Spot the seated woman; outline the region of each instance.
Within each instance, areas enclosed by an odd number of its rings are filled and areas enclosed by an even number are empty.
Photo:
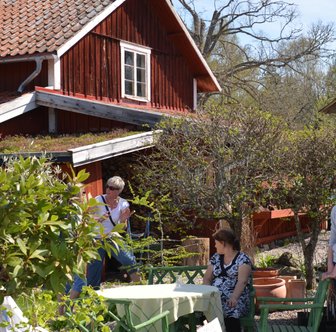
[[[239,318],[248,314],[250,304],[249,295],[249,284],[251,281],[251,277],[252,264],[248,256],[240,251],[240,246],[239,241],[231,230],[227,229],[219,229],[213,236],[215,243],[217,253],[212,256],[209,264],[203,279],[203,284],[217,287],[221,294],[221,299],[225,323],[227,332],[240,332],[241,328]]]
[[[131,214],[127,200],[120,197],[119,194],[124,190],[125,182],[119,176],[115,176],[108,179],[106,185],[106,194],[97,196],[96,199],[100,204],[95,212],[97,220],[101,223],[104,234],[107,235],[113,232],[113,228],[118,224],[124,224],[125,230],[127,226],[127,220]],[[133,254],[125,248],[118,247],[114,246],[116,250],[111,250],[111,255],[122,265],[128,268],[128,272],[131,280],[134,282],[140,281],[140,276],[137,271],[136,264],[136,260]],[[87,271],[87,285],[94,287],[99,287],[101,282],[101,277],[103,269],[103,264],[106,254],[105,248],[99,248],[98,251],[101,258],[100,260],[94,260],[88,264]],[[101,238],[101,234],[97,234],[97,239]]]

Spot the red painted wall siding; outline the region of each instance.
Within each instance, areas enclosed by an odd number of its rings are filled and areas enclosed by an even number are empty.
[[[130,130],[134,130],[134,126],[119,122],[110,120],[87,115],[60,110],[56,110],[57,125],[59,134],[81,133],[90,132],[100,132],[109,131],[113,129],[120,128],[125,128]]]
[[[147,0],[129,0],[110,15],[62,57],[61,64],[62,88],[67,95],[80,94],[86,96],[92,96],[99,100],[105,100],[116,103],[130,103],[142,105],[145,103],[127,100],[121,100],[121,91],[120,82],[121,78],[120,67],[120,40],[127,41],[152,48],[151,61],[151,102],[149,107],[185,110],[192,108],[193,104],[193,93],[192,76],[186,60],[176,49],[170,40],[158,17],[153,12]]]
[[[89,197],[95,197],[103,192],[102,171],[101,162],[99,161],[90,164],[75,168],[74,169],[76,175],[80,170],[85,169],[90,175],[88,179],[84,182],[86,191],[86,195]],[[64,164],[60,164],[61,168],[64,173],[72,174],[72,173],[70,169],[71,165],[67,163],[62,163]]]
[[[47,134],[48,132],[48,112],[46,108],[41,107],[7,121],[0,123],[0,138],[9,135],[13,135],[26,134],[30,135]]]
[[[136,126],[106,119],[60,110],[56,110],[56,117],[58,132],[58,134],[71,134],[93,132],[100,132],[109,131],[117,128],[131,130],[136,130]],[[48,134],[48,109],[44,107],[39,107],[39,108],[19,116],[0,124],[0,136],[4,137],[8,135],[13,135],[26,134],[31,135]]]
[[[33,62],[29,62],[17,63],[12,63],[0,64],[0,92],[9,91],[16,91],[22,82],[34,71],[36,66],[34,60]],[[25,91],[30,91],[34,90],[34,85],[44,86],[48,86],[48,65],[47,60],[43,61],[41,73],[25,88]]]

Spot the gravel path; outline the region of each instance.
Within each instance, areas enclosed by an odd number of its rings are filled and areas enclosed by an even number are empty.
[[[258,254],[256,258],[260,255],[271,255],[277,257],[281,256],[284,252],[288,252],[292,253],[296,260],[303,262],[303,256],[302,252],[301,247],[297,242],[293,242],[286,245],[268,250],[263,251]],[[319,237],[318,243],[315,251],[314,258],[314,265],[318,265],[322,264],[326,262],[328,248],[328,244],[330,233],[329,231],[322,231]],[[269,314],[270,324],[274,323],[279,324],[297,324],[297,311],[285,311],[281,312],[276,312]],[[257,322],[260,317],[256,314],[255,318]]]
[[[297,242],[291,242],[289,244],[260,252],[257,256],[262,255],[270,255],[278,257],[285,252],[291,252],[296,259],[303,262],[303,255],[300,244]],[[314,265],[318,265],[326,261],[328,248],[328,244],[330,233],[329,231],[322,231],[319,237],[317,245],[314,256]]]

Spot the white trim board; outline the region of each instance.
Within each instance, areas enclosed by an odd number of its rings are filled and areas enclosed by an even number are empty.
[[[154,132],[152,131],[143,133],[137,134],[121,138],[118,138],[94,144],[84,146],[67,150],[72,153],[72,162],[74,167],[81,166],[90,163],[102,160],[111,158],[116,156],[133,152],[152,147],[154,146]]]
[[[36,97],[34,92],[32,93],[27,93],[13,100],[0,104],[0,123],[1,123],[16,117],[22,114],[37,108],[38,106],[35,101]]]
[[[45,91],[36,90],[36,101],[37,105],[49,107],[98,117],[117,121],[127,123],[139,125],[147,124],[153,126],[162,120],[164,116],[171,117],[175,117],[172,115],[128,107],[96,101],[57,94]]]
[[[116,0],[107,7],[99,14],[96,16],[76,34],[69,40],[64,44],[57,50],[57,56],[60,57],[65,53],[94,28],[115,10],[127,0]]]

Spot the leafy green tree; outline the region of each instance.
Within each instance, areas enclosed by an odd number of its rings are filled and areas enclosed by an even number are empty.
[[[324,57],[331,53],[327,48],[329,43],[333,41],[334,25],[318,23],[311,26],[308,32],[304,33],[302,28],[296,21],[298,14],[297,7],[292,3],[280,0],[247,1],[239,0],[214,0],[211,4],[198,0],[174,0],[172,2],[180,14],[187,28],[201,52],[210,65],[219,81],[222,88],[222,99],[237,99],[241,101],[249,95],[254,99],[258,97],[259,90],[262,86],[261,77],[267,74],[270,70],[280,70],[284,68],[292,68],[294,62],[312,60]],[[277,22],[278,30],[268,28]]]
[[[66,281],[71,280],[73,273],[84,275],[86,262],[98,257],[97,246],[94,240],[97,223],[91,216],[92,210],[96,203],[94,199],[81,203],[77,197],[80,189],[77,184],[86,180],[90,174],[81,171],[68,179],[67,184],[62,177],[60,170],[45,159],[30,158],[26,159],[21,158],[17,160],[7,160],[0,170],[0,244],[3,252],[0,259],[1,275],[0,284],[2,297],[6,295],[16,295],[42,285],[47,289],[51,289],[56,292],[63,292]]]
[[[326,91],[326,63],[321,50],[319,57],[317,52],[315,56],[309,54],[298,58],[292,61],[290,65],[279,68],[274,68],[274,66],[269,66],[265,67],[265,73],[259,78],[260,88],[256,101],[260,108],[271,112],[284,118],[292,128],[303,127],[303,125],[310,123],[315,117],[320,107],[320,100],[325,99]],[[292,41],[282,45],[281,53],[285,54],[289,53],[293,54],[306,46],[309,42],[305,37],[298,40]]]
[[[153,194],[160,196],[169,195],[171,201],[165,212],[169,221],[162,224],[171,231],[179,227],[183,232],[195,226],[195,222],[191,222],[191,216],[195,219],[199,218],[226,219],[240,237],[242,231],[243,221],[248,219],[253,211],[258,209],[261,197],[259,195],[261,183],[269,177],[274,160],[271,152],[278,143],[281,136],[282,126],[280,122],[269,114],[257,110],[240,108],[236,106],[226,110],[215,105],[205,114],[188,119],[179,119],[169,120],[161,125],[162,133],[158,135],[155,149],[152,154],[144,156],[138,171],[142,174],[139,187],[143,188],[152,189]]]
[[[321,229],[321,223],[328,219],[332,204],[335,204],[335,197],[333,196],[336,174],[336,136],[334,125],[328,121],[319,119],[316,123],[301,130],[288,132],[285,143],[278,152],[281,156],[277,170],[278,176],[274,193],[279,205],[283,208],[291,208],[294,213],[294,218],[299,242],[303,252],[308,289],[313,288],[314,274],[314,254],[316,246]],[[301,226],[299,214],[303,212],[309,215],[309,232],[305,234]]]

